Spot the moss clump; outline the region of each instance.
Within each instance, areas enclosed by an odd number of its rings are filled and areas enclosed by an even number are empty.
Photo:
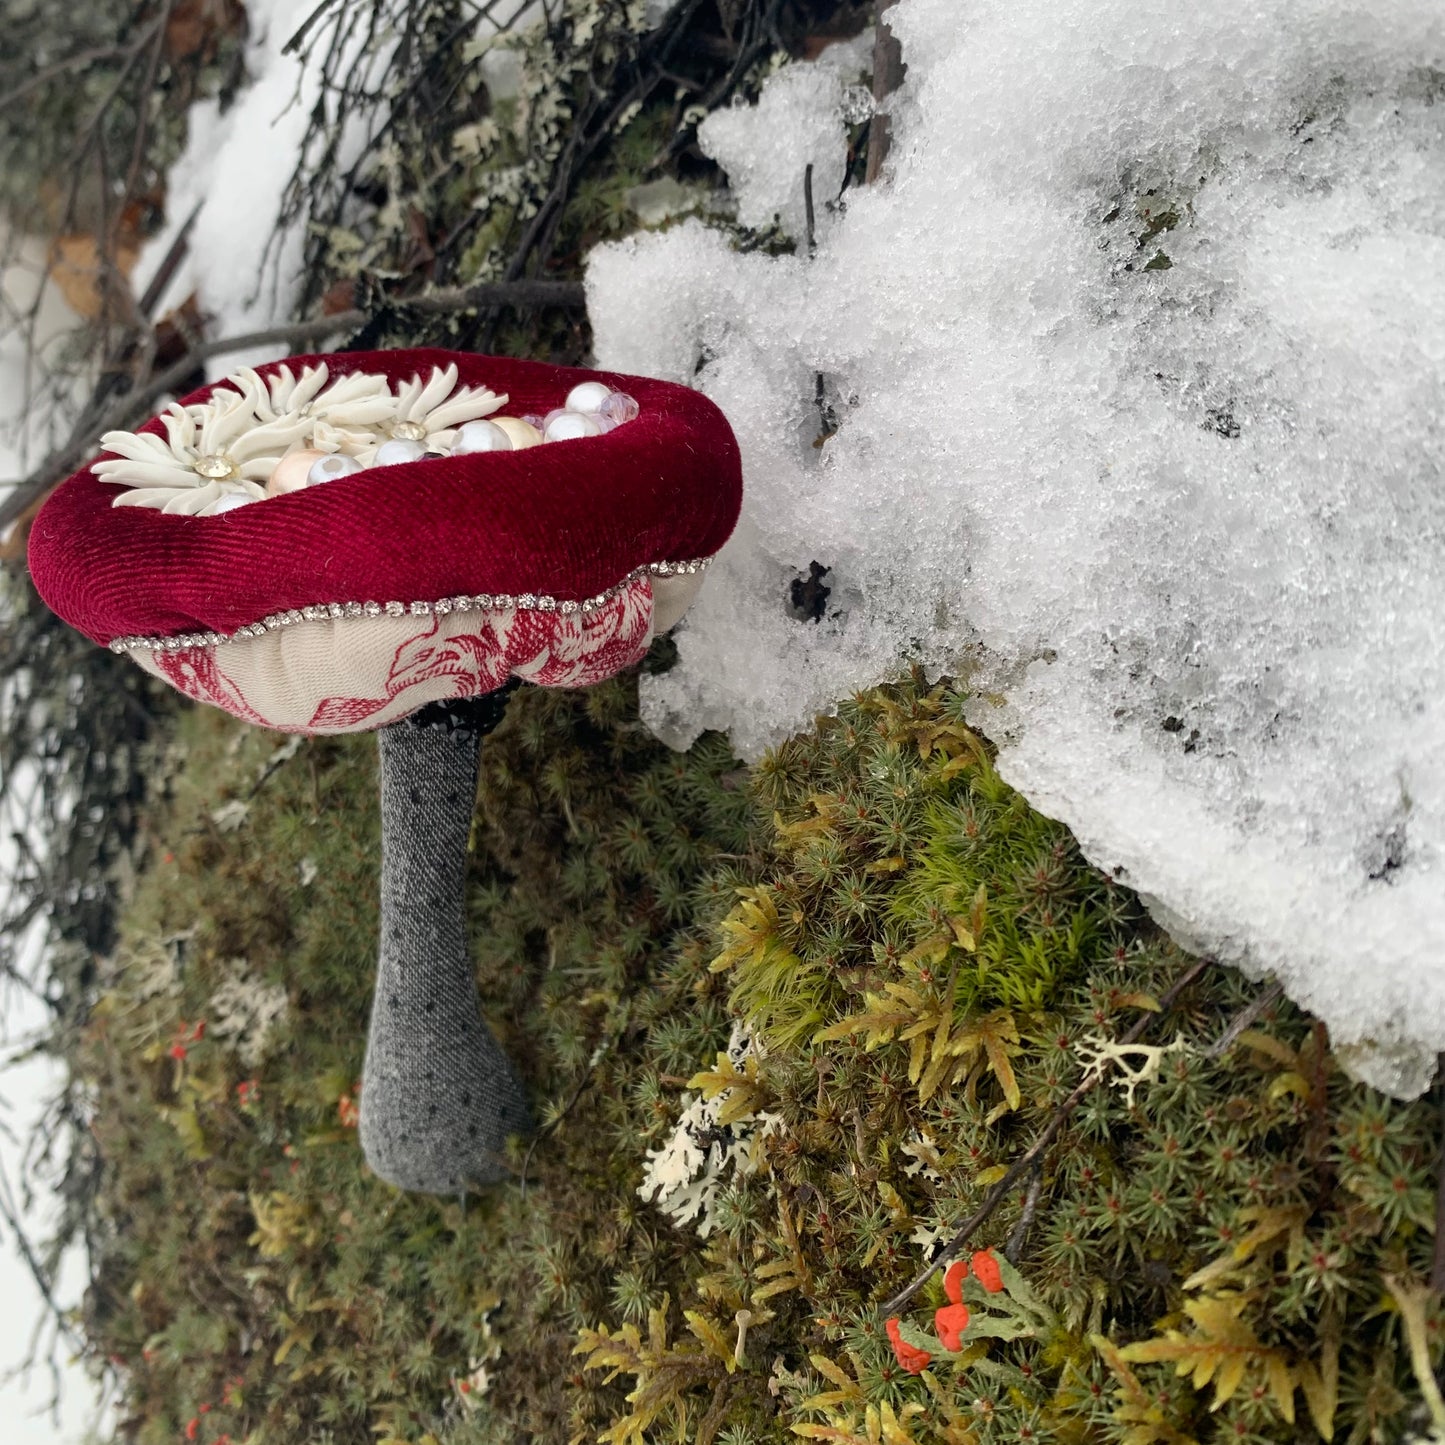
[[[1285,1004],[1266,1009],[1225,1050],[1211,1051],[1258,991],[1229,969],[1209,967],[1161,1019],[1152,1006],[1190,963],[1145,921],[1134,898],[1082,864],[1067,834],[1002,785],[955,692],[912,681],[861,696],[748,772],[715,736],[677,756],[647,738],[626,678],[582,695],[523,690],[485,749],[471,894],[479,972],[490,1018],[532,1083],[546,1132],[513,1158],[520,1182],[463,1204],[400,1195],[367,1174],[352,1128],[375,940],[376,766],[368,738],[283,744],[210,711],[182,721],[169,801],[152,819],[153,852],[76,1064],[99,1103],[94,1129],[107,1162],[103,1234],[87,1323],[92,1348],[122,1372],[125,1439],[218,1441],[637,1441],[674,1433],[690,1441],[1057,1439],[1131,1445],[1223,1438],[1389,1440],[1412,1419],[1415,1353],[1439,1363],[1439,1308],[1421,1283],[1431,1260],[1436,1115],[1351,1084],[1332,1063],[1321,1029]],[[1030,1143],[1096,1057],[1141,1019],[1149,1049],[1087,1095],[1041,1160],[968,1244],[1017,1258],[1001,1293],[965,1285],[972,1321],[951,1355],[931,1332],[939,1278],[901,1312],[900,1340],[932,1355],[924,1374],[903,1369],[879,1311]],[[695,1157],[667,1153],[681,1109],[705,1124]],[[695,1209],[668,1209],[688,1181],[704,1181]]]
[[[912,683],[863,695],[759,765],[755,790],[774,811],[767,862],[721,928],[725,945],[708,967],[730,983],[729,1003],[763,1046],[742,1064],[728,1056],[690,1082],[725,1101],[720,1120],[753,1133],[757,1172],[734,1179],[717,1198],[696,1278],[680,1300],[686,1345],[606,1326],[583,1337],[589,1365],[631,1374],[638,1394],[608,1439],[639,1439],[643,1426],[672,1420],[689,1440],[728,1426],[730,1439],[945,1440],[1189,1441],[1393,1438],[1409,1422],[1420,1388],[1410,1360],[1441,1359],[1439,1300],[1422,1284],[1432,1262],[1438,1120],[1429,1104],[1399,1105],[1346,1078],[1331,1058],[1323,1027],[1283,1003],[1246,1015],[1259,990],[1230,969],[1209,966],[1137,1048],[1118,1046],[1190,965],[1144,918],[1135,899],[1083,864],[1066,830],[1035,813],[996,776],[988,747],[963,724],[960,695]],[[934,1311],[946,1303],[939,1277],[902,1312],[895,1351],[880,1311],[1040,1134],[1091,1067],[1102,1075],[1039,1160],[967,1244],[1018,1260],[998,1294],[970,1280],[963,1295],[973,1318],[950,1352],[932,1331]],[[687,1381],[681,1362],[710,1355],[713,1375]],[[739,1309],[750,1319],[741,1362],[734,1357]]]
[[[717,1048],[729,1028],[718,988],[702,998],[690,988],[709,951],[689,925],[734,883],[717,856],[747,851],[749,802],[734,760],[716,737],[679,758],[640,728],[631,677],[577,695],[524,689],[485,748],[470,900],[479,971],[490,1020],[527,1075],[548,1133],[515,1163],[523,1183],[462,1205],[402,1195],[369,1176],[355,1141],[355,1083],[360,1073],[375,948],[378,827],[374,742],[366,737],[285,743],[206,709],[185,713],[171,758],[172,794],[150,819],[151,855],[124,923],[124,937],[74,1064],[99,1103],[93,1128],[108,1167],[100,1210],[106,1222],[86,1324],[95,1353],[119,1366],[125,1393],[121,1436],[149,1445],[178,1438],[263,1442],[514,1438],[515,1429],[556,1441],[599,1430],[623,1405],[621,1389],[584,1379],[570,1355],[578,1328],[612,1309],[654,1305],[691,1251],[635,1197],[640,1135],[667,1125],[665,1086],[640,1054],[648,1029],[666,1018],[680,1066]]]

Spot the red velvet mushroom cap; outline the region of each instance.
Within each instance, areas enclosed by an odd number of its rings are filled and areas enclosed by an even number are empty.
[[[85,467],[60,486],[36,517],[28,549],[31,571],[41,596],[58,615],[96,642],[122,650],[184,691],[254,721],[295,731],[332,732],[380,726],[432,700],[487,692],[513,674],[560,686],[596,681],[641,656],[652,634],[653,587],[695,575],[732,533],[742,498],[738,446],[722,413],[698,391],[650,379],[428,348],[286,358],[293,372],[324,361],[332,381],[357,371],[385,376],[394,386],[452,363],[460,386],[485,386],[507,395],[506,415],[547,414],[581,381],[601,381],[636,398],[640,415],[602,436],[376,468],[214,516],[176,516],[142,506],[112,506],[118,489]],[[206,401],[223,381],[181,399],[187,405]],[[139,430],[165,436],[160,417]],[[264,377],[284,363],[257,368]]]

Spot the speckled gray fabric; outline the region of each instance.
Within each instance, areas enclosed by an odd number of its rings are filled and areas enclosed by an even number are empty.
[[[382,852],[380,953],[360,1099],[360,1138],[369,1164],[379,1176],[406,1190],[450,1195],[507,1177],[499,1158],[506,1137],[532,1129],[525,1090],[483,1021],[465,924],[464,893],[466,846],[473,811],[481,736],[500,718],[504,697],[438,705],[380,731]]]

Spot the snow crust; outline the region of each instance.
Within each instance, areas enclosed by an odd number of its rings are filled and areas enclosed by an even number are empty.
[[[903,0],[890,14],[909,72],[890,105],[895,143],[884,179],[821,214],[815,255],[746,253],[697,219],[595,251],[587,277],[598,365],[694,383],[723,407],[742,442],[747,490],[743,519],[679,634],[679,666],[643,681],[645,717],[674,746],[719,727],[750,757],[912,659],[972,682],[974,723],[999,743],[1003,775],[1075,831],[1089,859],[1138,889],[1182,943],[1258,974],[1276,973],[1292,997],[1321,1016],[1360,1076],[1401,1097],[1423,1090],[1445,1041],[1445,11],[1438,0],[1225,0],[1185,7],[1168,0]],[[768,80],[757,105],[709,119],[701,143],[726,169],[745,224],[778,215],[798,237],[804,163],[841,180],[849,65],[792,65]],[[829,568],[826,613],[815,623],[789,600],[813,560]]]

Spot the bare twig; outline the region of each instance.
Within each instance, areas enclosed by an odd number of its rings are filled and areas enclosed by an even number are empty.
[[[332,7],[336,0],[321,0],[292,35],[287,39],[282,48],[282,55],[297,54],[301,52],[311,31]]]
[[[1265,1013],[1282,995],[1282,986],[1275,980],[1259,995],[1233,1017],[1219,1037],[1205,1052],[1205,1058],[1219,1058],[1228,1051],[1243,1033]]]
[[[141,318],[149,320],[189,249],[189,239],[204,202],[198,201],[180,227],[167,252],[137,304],[137,310]]]
[[[810,161],[806,166],[804,175],[805,235],[807,254],[812,258],[816,249],[815,224],[815,211],[813,189],[813,165]]]
[[[1088,1074],[1056,1109],[1032,1145],[1006,1172],[989,1191],[979,1208],[963,1223],[935,1258],[940,1260],[956,1257],[979,1226],[987,1220],[1024,1174],[1033,1167],[1056,1137],[1069,1117],[1086,1096],[1107,1074],[1106,1069]],[[1159,1013],[1146,1013],[1117,1041],[1121,1045],[1133,1044],[1145,1033],[1151,1022],[1167,1013],[1182,994],[1211,964],[1209,960],[1199,960],[1184,971],[1161,997]],[[882,1313],[890,1316],[899,1313],[927,1282],[937,1268],[937,1263],[929,1263],[900,1291],[881,1306]]]
[[[1042,1192],[1043,1174],[1040,1162],[1036,1160],[1031,1173],[1024,1203],[1019,1219],[1004,1247],[1004,1255],[1013,1264],[1017,1264],[1036,1215]]]
[[[1442,1080],[1437,1085],[1440,1095],[1440,1114],[1442,1138],[1440,1159],[1437,1169],[1437,1192],[1433,1262],[1429,1283],[1431,1288],[1438,1293],[1445,1294],[1445,1052],[1437,1058],[1437,1078]]]
[[[887,22],[887,13],[897,0],[880,0],[877,13],[874,50],[872,91],[875,104],[879,104],[900,87],[906,73],[900,44]],[[887,156],[891,141],[891,128],[888,113],[876,109],[870,123],[865,183],[871,184],[877,180]]]

